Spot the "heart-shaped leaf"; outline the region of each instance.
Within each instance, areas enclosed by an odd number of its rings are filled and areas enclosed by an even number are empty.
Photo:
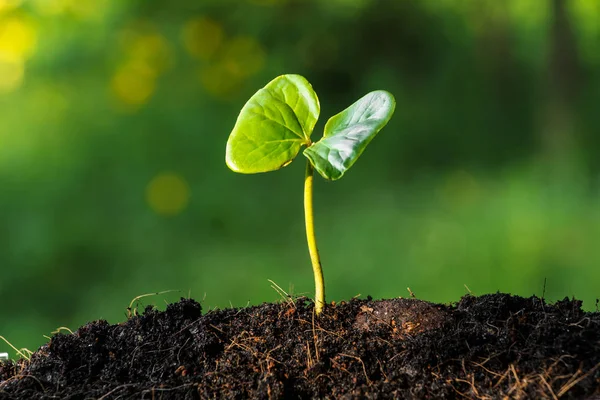
[[[369,93],[340,113],[329,119],[325,127],[323,138],[304,150],[304,154],[311,162],[314,167],[325,179],[335,180],[341,178],[344,174],[356,161],[373,138],[389,121],[395,109],[395,99],[389,92],[378,90]]]
[[[310,144],[310,136],[320,113],[320,106],[317,96],[309,82],[303,77],[299,75],[283,75],[276,78],[252,96],[242,109],[228,140],[226,150],[226,163],[231,170],[242,173],[255,173],[273,171],[287,165],[296,157],[302,146]]]

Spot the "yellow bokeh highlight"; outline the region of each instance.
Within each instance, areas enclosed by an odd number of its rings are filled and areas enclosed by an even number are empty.
[[[157,78],[172,65],[172,54],[168,42],[163,36],[156,32],[152,25],[142,24],[135,29],[126,29],[121,36],[121,44],[124,54],[124,61],[117,69],[111,81],[111,91],[121,104],[126,106],[126,111],[134,111],[149,101],[155,91]]]
[[[109,0],[68,0],[68,4],[67,8],[70,13],[74,16],[80,19],[91,20],[95,19],[100,20],[104,17],[108,8],[109,4]]]
[[[19,17],[12,17],[10,18],[0,19],[0,58],[13,61],[22,61],[31,57],[34,53],[37,42],[37,31],[33,24]]]
[[[578,40],[581,52],[585,59],[594,63],[600,63],[600,53],[599,49],[600,37],[600,2],[597,0],[573,0],[567,4],[569,13],[574,27],[579,34]]]
[[[174,216],[180,214],[187,206],[189,202],[190,192],[189,186],[186,180],[181,176],[174,173],[166,172],[158,175],[151,180],[146,189],[146,200],[151,209],[157,214],[167,216]]]
[[[38,13],[49,16],[66,15],[82,20],[101,20],[106,14],[106,12],[110,4],[110,0],[30,0]]]
[[[263,67],[265,63],[265,52],[263,48],[257,40],[248,36],[237,36],[226,42],[223,50],[222,61],[231,74],[246,77],[253,75],[260,71]]]
[[[123,103],[130,106],[140,106],[146,103],[150,98],[154,92],[155,88],[155,71],[143,63],[128,63],[118,69],[111,82],[111,88],[114,95]]]
[[[243,36],[239,36],[226,41],[219,53],[216,60],[209,65],[202,68],[200,72],[200,79],[203,86],[208,92],[218,97],[227,97],[237,92],[241,87],[245,79],[257,73],[264,67],[266,60],[266,54],[263,48],[257,40],[251,37]]]
[[[511,21],[519,27],[528,30],[545,27],[550,21],[551,17],[550,1],[541,2],[538,0],[511,0],[506,3],[509,11]]]
[[[24,75],[24,62],[19,60],[4,60],[0,57],[0,94],[5,93],[11,92],[15,90],[20,87],[23,81]]]
[[[223,64],[218,63],[211,65],[202,68],[200,72],[200,81],[205,90],[211,94],[218,97],[226,97],[236,92],[240,89],[244,79],[238,74],[233,73]]]
[[[69,0],[32,0],[31,2],[34,6],[37,13],[48,16],[53,16],[66,13],[68,10],[69,4]]]
[[[4,13],[12,10],[20,6],[22,2],[22,0],[0,0],[0,15]]]
[[[199,17],[191,20],[186,23],[183,28],[182,35],[184,45],[189,54],[203,60],[211,60],[223,43],[224,35],[223,28],[218,22],[206,17]]]
[[[172,55],[167,41],[161,34],[152,32],[143,34],[135,33],[126,33],[123,43],[125,52],[128,59],[133,60],[139,63],[143,63],[152,70],[156,76],[168,69],[173,61],[171,59]]]

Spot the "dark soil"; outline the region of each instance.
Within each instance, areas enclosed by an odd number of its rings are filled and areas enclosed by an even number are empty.
[[[73,334],[58,334],[36,352],[29,360],[0,364],[0,399],[90,399],[305,398],[362,399],[413,398],[426,399],[459,398],[492,399],[545,398],[600,399],[600,313],[583,312],[579,301],[565,299],[550,306],[537,297],[524,298],[502,294],[480,296],[466,296],[456,305],[437,305],[414,299],[356,300],[328,307],[320,318],[314,317],[312,303],[305,299],[246,308],[212,311],[202,315],[200,305],[193,300],[183,299],[161,312],[148,307],[143,314],[115,326],[102,321],[87,324]]]

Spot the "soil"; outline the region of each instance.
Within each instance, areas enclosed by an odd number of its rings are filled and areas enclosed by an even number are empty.
[[[111,325],[105,321],[90,322],[72,334],[57,334],[27,360],[0,363],[0,399],[191,399],[204,398],[231,399],[303,398],[360,399],[416,398],[421,399],[525,399],[600,399],[600,312],[582,312],[580,301],[565,299],[552,305],[537,297],[525,298],[498,293],[479,297],[465,296],[455,305],[440,305],[414,299],[364,300],[356,299],[327,307],[322,316],[314,317],[312,302],[304,298],[246,308],[210,311],[202,315],[200,303],[185,298],[160,312],[148,306],[142,315],[133,316],[123,323]]]

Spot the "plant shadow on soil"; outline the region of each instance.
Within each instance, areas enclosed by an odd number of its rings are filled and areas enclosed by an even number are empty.
[[[566,299],[551,305],[536,297],[525,298],[499,293],[477,297],[467,295],[454,305],[438,305],[415,299],[371,300],[352,300],[327,307],[321,317],[314,317],[313,303],[304,298],[239,309],[217,310],[202,314],[200,303],[184,298],[160,312],[148,306],[143,314],[116,325],[101,321],[88,323],[72,334],[57,334],[29,359],[0,363],[0,399],[102,399],[293,398],[374,399],[397,398],[545,398],[600,399],[600,312],[582,312],[580,301]]]

